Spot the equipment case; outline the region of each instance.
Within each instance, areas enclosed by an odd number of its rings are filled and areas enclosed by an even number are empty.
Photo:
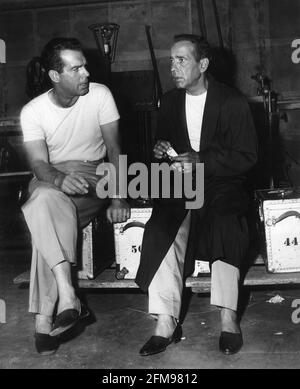
[[[152,213],[152,207],[142,207],[134,208],[131,208],[131,217],[126,222],[114,224],[114,233],[115,249],[117,270],[116,275],[117,279],[135,279],[140,261],[141,248],[145,225],[149,219]]]
[[[266,255],[265,259],[267,270],[274,273],[293,272],[300,272],[300,188],[296,189],[286,188],[288,189],[260,190],[256,191],[255,196],[258,203],[258,208],[260,220],[260,228],[265,240]]]
[[[107,220],[105,212],[104,211],[96,217],[82,230],[82,234],[78,233],[78,251],[77,260],[78,271],[77,273],[78,279],[93,279],[101,272],[115,263],[115,257],[113,233],[113,227]]]

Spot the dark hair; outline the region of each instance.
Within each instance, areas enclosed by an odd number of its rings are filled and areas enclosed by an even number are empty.
[[[41,56],[41,61],[44,69],[47,74],[49,70],[55,70],[60,73],[63,71],[64,64],[59,53],[63,50],[71,50],[82,51],[82,46],[78,39],[74,38],[58,37],[52,39],[47,43],[42,51]]]
[[[192,43],[194,47],[194,52],[195,58],[197,62],[204,58],[208,58],[210,61],[212,56],[211,52],[211,48],[207,40],[203,37],[198,35],[192,34],[178,34],[180,35],[175,35],[173,39],[174,43],[181,41],[188,41]]]

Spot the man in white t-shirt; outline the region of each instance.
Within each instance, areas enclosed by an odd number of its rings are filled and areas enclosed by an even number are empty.
[[[21,111],[21,125],[24,137],[25,148],[34,176],[29,186],[30,197],[22,208],[26,221],[32,236],[32,262],[31,266],[29,311],[36,314],[35,343],[38,352],[44,355],[54,353],[59,345],[58,336],[76,324],[79,319],[87,316],[88,312],[76,296],[71,279],[71,264],[76,263],[77,226],[85,227],[102,208],[107,206],[107,217],[110,222],[125,222],[130,216],[130,209],[125,199],[121,198],[117,187],[115,196],[110,200],[97,198],[96,188],[99,177],[96,173],[98,167],[106,156],[115,167],[117,174],[120,149],[118,127],[119,114],[110,90],[104,85],[93,83],[89,84],[85,58],[79,40],[72,38],[53,38],[43,49],[41,60],[45,73],[50,78],[53,88],[32,100]],[[54,309],[57,308],[57,315],[53,317]]]

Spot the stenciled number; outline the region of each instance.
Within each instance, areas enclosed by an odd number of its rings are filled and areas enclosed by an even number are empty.
[[[284,245],[289,246],[293,245],[296,246],[298,245],[298,241],[296,236],[294,239],[290,240],[290,238],[286,238],[285,242],[284,240]]]
[[[137,246],[136,245],[132,245],[132,248],[131,249],[132,253],[137,253],[138,251],[141,252],[141,245]]]

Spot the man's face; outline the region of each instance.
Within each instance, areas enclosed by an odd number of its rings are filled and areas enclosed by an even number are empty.
[[[201,79],[204,68],[202,58],[198,63],[196,60],[194,54],[194,47],[192,43],[188,41],[179,41],[174,44],[171,49],[171,54],[170,58],[171,64],[171,71],[172,77],[175,83],[177,88],[182,88],[190,92],[195,92],[202,81]],[[205,71],[207,67],[206,65]]]
[[[63,71],[59,75],[59,85],[67,95],[74,96],[82,96],[89,92],[89,87],[89,79],[88,81],[89,74],[86,68],[86,59],[81,51],[69,50],[62,50],[60,55],[62,60],[64,64]]]

